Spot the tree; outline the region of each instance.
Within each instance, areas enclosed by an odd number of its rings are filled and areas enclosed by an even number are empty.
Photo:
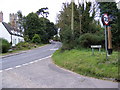
[[[25,25],[25,29],[24,34],[29,36],[29,39],[32,40],[32,38],[34,35],[35,33],[36,35],[36,32],[39,28],[40,27],[39,18],[37,14],[32,12],[33,13],[29,13],[26,17],[25,19],[26,19]]]
[[[61,12],[60,10],[60,14],[58,16],[57,26],[61,29],[60,34],[61,40],[63,43],[63,47],[67,48],[66,47],[66,45],[68,49],[72,48],[71,49],[77,46],[77,42],[79,38],[82,34],[89,33],[96,33],[98,28],[99,28],[94,19],[95,14],[95,10],[94,7],[92,11],[93,11],[92,16],[90,16],[90,10],[92,9],[91,6],[91,2],[89,2],[87,3],[86,1],[86,8],[84,4],[79,4],[79,5],[78,7],[75,3],[73,4],[74,8],[74,19],[73,17],[74,21],[74,36],[72,33],[73,31],[71,29],[71,17],[72,7],[71,9],[72,3],[68,4],[70,3],[63,3],[63,8]],[[82,24],[79,23],[81,22]]]
[[[21,33],[25,32],[24,31],[24,18],[21,11],[18,11],[17,13],[18,17],[18,21],[17,24],[18,22],[18,27]]]
[[[41,42],[41,39],[39,35],[37,34],[36,33],[32,39],[32,42],[38,44],[42,43]]]
[[[47,6],[46,8],[42,8],[40,9],[36,12],[38,15],[42,15],[42,17],[48,17],[49,12],[45,10],[48,10]],[[47,16],[44,16],[45,15]]]
[[[99,2],[99,6],[101,13],[101,15],[105,13],[108,13],[108,15],[111,15],[113,20],[111,24],[112,30],[111,28],[112,34],[112,38],[113,44],[116,48],[120,46],[120,42],[119,44],[120,38],[120,34],[119,36],[120,32],[119,27],[119,22],[118,24],[119,20],[119,13],[115,2]]]
[[[51,38],[57,33],[57,29],[54,24],[55,23],[50,22],[47,18],[41,17],[40,17],[35,13],[31,12],[33,13],[29,13],[25,18],[25,22],[24,26],[25,30],[24,35],[28,37],[28,40],[32,40],[32,39],[36,33],[37,34],[41,37],[41,42],[44,43],[48,43],[50,38]]]

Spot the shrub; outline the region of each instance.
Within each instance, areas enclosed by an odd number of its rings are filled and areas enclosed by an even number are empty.
[[[37,47],[36,44],[32,43],[25,42],[21,42],[17,44],[14,49],[17,50],[27,49],[36,48]]]
[[[0,49],[1,53],[5,53],[8,52],[9,48],[10,48],[10,44],[6,39],[0,38],[0,44],[1,42],[0,47]]]
[[[25,34],[24,39],[27,43],[28,42],[30,41],[29,37],[30,36],[26,35]]]
[[[41,42],[41,39],[39,35],[37,34],[36,33],[32,39],[32,42],[38,44],[42,43]]]
[[[63,50],[70,50],[74,48],[75,44],[74,37],[72,33],[72,30],[68,27],[67,27],[63,30],[61,30],[60,34],[60,38],[63,44],[62,49]]]
[[[57,35],[56,34],[53,38],[54,41],[60,41],[60,37]]]
[[[82,35],[81,35],[78,39],[77,41],[79,46],[80,45],[82,47],[88,48],[89,47],[92,45],[103,45],[104,39],[104,37],[103,36],[99,36],[96,34],[87,33]]]

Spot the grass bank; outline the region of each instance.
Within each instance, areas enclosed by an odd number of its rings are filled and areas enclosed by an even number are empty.
[[[100,54],[98,51],[95,51],[95,55],[93,57],[92,52],[91,50],[80,50],[72,49],[74,50],[66,51],[62,52],[59,50],[54,53],[52,58],[53,58],[54,63],[61,67],[65,68],[82,75],[93,77],[105,79],[118,79],[118,52],[113,52],[113,53],[110,57],[109,55],[109,60],[107,60],[105,59],[105,55],[106,55],[104,51],[103,50]]]
[[[26,41],[25,43],[20,44],[13,48],[11,49],[13,50],[11,50],[6,53],[1,53],[0,56],[8,55],[14,53],[18,53],[22,51],[30,50],[36,48],[46,45],[48,44],[41,44],[37,45],[32,43],[27,43],[26,45]]]

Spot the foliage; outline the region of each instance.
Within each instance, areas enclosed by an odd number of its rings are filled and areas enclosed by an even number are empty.
[[[21,33],[25,32],[24,31],[24,18],[22,14],[22,11],[18,11],[17,13],[18,17],[18,22],[17,20],[18,26],[18,27]]]
[[[6,39],[0,38],[0,43],[1,41],[0,48],[1,53],[5,53],[8,52],[9,48],[10,50],[10,44]]]
[[[78,46],[78,42],[80,44],[79,42],[83,42],[78,40],[82,40],[83,39],[79,39],[81,35],[83,35],[87,33],[91,33],[94,34],[98,32],[102,29],[100,25],[99,25],[97,21],[94,20],[95,13],[95,9],[93,8],[92,12],[93,11],[92,16],[89,15],[91,14],[89,13],[91,9],[91,3],[89,2],[87,3],[86,1],[86,8],[84,4],[80,4],[78,7],[75,3],[73,3],[74,7],[74,29],[72,32],[71,27],[71,14],[72,10],[71,7],[72,3],[68,4],[70,3],[63,3],[63,9],[58,16],[58,21],[57,26],[61,29],[60,33],[60,37],[63,44],[62,50],[63,49],[72,49]],[[94,39],[91,41],[87,41],[89,42],[93,42],[91,43],[90,44],[94,43],[95,45],[94,40]],[[97,42],[100,42],[98,41],[97,40],[96,38],[96,41]],[[99,36],[101,36],[100,34]]]
[[[81,75],[90,76],[98,78],[107,78],[105,79],[113,78],[113,80],[118,79],[118,52],[113,52],[113,53],[110,57],[109,55],[109,60],[106,60],[105,57],[106,56],[105,52],[101,52],[101,54],[98,50],[94,51],[95,55],[93,57],[92,52],[92,51],[87,49],[83,49],[79,50],[74,49],[69,51],[67,50],[63,52],[62,52],[59,50],[54,53],[52,57],[55,64],[59,65],[61,67],[68,69]]]
[[[47,6],[46,8],[42,8],[40,9],[36,12],[38,15],[42,15],[44,17],[45,14],[46,16],[46,17],[48,17],[47,14],[48,16],[49,12],[44,10],[48,10]]]
[[[90,48],[91,45],[105,45],[103,44],[104,42],[104,37],[102,36],[98,36],[97,34],[93,34],[87,33],[82,35],[81,35],[79,39],[78,40],[78,45],[82,46],[80,47]]]
[[[24,38],[25,42],[30,42],[29,36],[27,35],[25,35]]]
[[[32,43],[25,42],[21,42],[17,44],[13,49],[15,50],[19,50],[30,49],[36,47],[36,45]]]
[[[120,23],[119,25],[120,20],[119,19],[120,12],[118,10],[115,2],[99,2],[99,6],[100,8],[101,14],[108,13],[108,15],[113,16],[111,18],[113,19],[111,23],[112,30],[111,28],[112,33],[112,37],[113,47],[114,47],[118,48],[120,45],[120,41],[119,43],[120,39],[120,34],[119,36],[120,32],[119,27]]]
[[[50,38],[51,38],[57,33],[57,29],[54,24],[55,23],[50,22],[47,18],[41,17],[40,17],[35,13],[31,12],[33,13],[29,13],[25,18],[25,22],[24,27],[25,28],[24,35],[28,37],[30,41],[31,39],[32,41],[32,39],[36,33],[37,34],[41,37],[41,42],[44,43],[48,43]]]
[[[56,34],[53,38],[54,41],[60,41],[60,37],[57,35]]]
[[[42,43],[41,42],[41,39],[39,35],[37,34],[36,33],[32,39],[32,42],[38,44]]]

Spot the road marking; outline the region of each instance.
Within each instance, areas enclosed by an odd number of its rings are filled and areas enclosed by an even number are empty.
[[[16,66],[12,68],[9,68],[4,70],[0,70],[0,72],[4,71],[8,71],[16,68],[20,68],[20,67],[29,65],[37,62],[48,58],[52,57],[52,55],[45,57],[31,62],[20,65]]]
[[[17,68],[21,67],[21,65],[20,65],[16,66],[14,67]]]
[[[55,49],[49,49],[51,50],[55,50],[55,51],[59,49],[57,48]]]
[[[3,70],[0,70],[0,74],[2,71]]]
[[[24,66],[28,65],[28,63],[27,63],[23,64],[21,65]]]
[[[7,68],[9,69],[5,69],[5,71],[12,70],[14,68]]]

